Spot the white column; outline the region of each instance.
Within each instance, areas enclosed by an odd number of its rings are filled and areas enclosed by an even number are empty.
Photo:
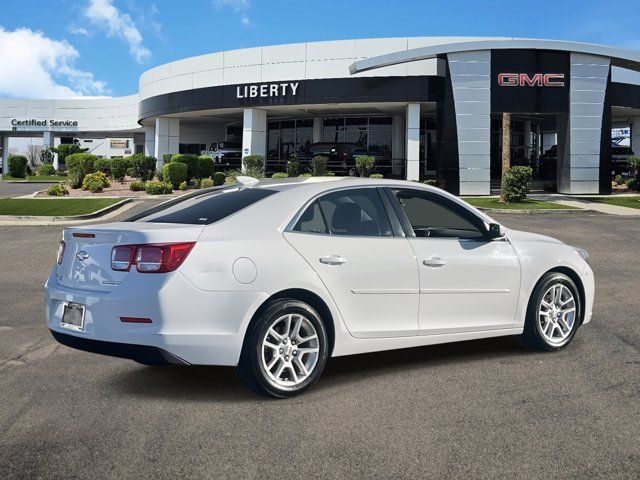
[[[323,119],[320,117],[316,117],[314,118],[313,119],[313,134],[312,139],[313,137],[313,143],[317,143],[322,142],[323,132]]]
[[[46,150],[51,147],[54,147],[54,137],[53,132],[43,132],[43,150]],[[58,170],[59,168],[59,164],[58,155],[54,153],[53,164],[54,169]]]
[[[157,161],[156,164],[157,169],[162,168],[163,162],[163,156],[166,154],[176,154],[179,150],[179,136],[180,118],[157,118],[156,120],[154,132],[154,155]]]
[[[243,158],[249,155],[261,155],[266,158],[266,152],[267,114],[266,110],[254,108],[245,108],[243,116],[243,130],[242,151],[241,153]],[[244,163],[242,167],[244,172]]]
[[[631,134],[631,147],[635,155],[640,155],[640,117],[632,117],[630,122]]]
[[[404,117],[399,115],[392,117],[392,174],[397,175],[401,175],[404,162],[404,149],[405,145],[404,138]]]
[[[597,194],[600,189],[599,181],[600,169],[600,144],[604,105],[603,101],[606,91],[610,69],[610,58],[571,52],[570,57],[570,68],[571,78],[569,86],[569,120],[563,159],[558,165],[558,192],[569,194]]]
[[[155,156],[155,126],[144,126],[144,152],[145,156]]]
[[[2,174],[4,175],[8,175],[8,167],[9,145],[9,137],[6,136],[1,138],[2,145]]]
[[[416,103],[408,103],[406,110],[406,170],[405,174],[407,180],[419,180],[419,159],[420,147],[419,143],[420,129],[420,104]]]

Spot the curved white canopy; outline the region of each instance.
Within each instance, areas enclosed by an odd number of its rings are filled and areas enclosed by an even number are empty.
[[[479,40],[458,42],[411,49],[364,59],[353,63],[349,68],[351,75],[379,68],[410,62],[423,60],[450,53],[484,50],[511,49],[531,49],[575,52],[611,58],[611,65],[633,70],[640,71],[640,51],[580,42],[549,40],[526,39],[515,38],[503,40]]]

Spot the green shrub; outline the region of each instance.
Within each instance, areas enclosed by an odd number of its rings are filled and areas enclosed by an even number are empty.
[[[171,163],[176,163],[176,162],[184,164],[187,166],[187,180],[194,178],[198,178],[198,174],[199,166],[198,156],[191,154],[174,154],[171,159]],[[165,178],[165,181],[171,181],[169,180]]]
[[[355,157],[355,165],[356,171],[360,177],[367,177],[371,172],[374,168],[376,162],[375,157],[366,155],[360,155]]]
[[[132,181],[130,185],[130,190],[133,191],[144,191],[145,189],[145,182],[139,181]]]
[[[506,202],[509,203],[513,201],[521,201],[525,199],[531,188],[532,176],[532,170],[530,167],[518,166],[513,166],[506,174],[503,183],[503,194]]]
[[[62,144],[55,148],[50,148],[51,152],[57,153],[58,157],[59,164],[66,164],[66,159],[68,156],[80,153],[84,153],[88,151],[88,148],[82,148],[77,144]]]
[[[66,162],[69,178],[69,183],[72,188],[78,188],[81,186],[86,175],[94,172],[94,163],[97,157],[91,154],[85,153],[75,153],[66,157]]]
[[[187,182],[186,181],[182,181],[184,182],[181,182],[178,188],[181,191],[186,191],[188,186]]]
[[[221,185],[225,183],[226,176],[224,172],[215,172],[212,177],[213,181],[213,185],[217,186]],[[203,187],[201,186],[201,188],[205,188]]]
[[[111,174],[111,159],[99,158],[95,160],[94,164],[94,168],[95,172],[101,172],[108,176],[112,175]]]
[[[320,155],[313,157],[310,161],[310,171],[313,176],[324,176],[327,171],[327,167],[328,157]]]
[[[214,179],[210,178],[203,178],[200,182],[200,188],[210,188],[214,186],[216,184],[215,183]],[[216,172],[219,173],[223,173],[221,172]]]
[[[172,184],[173,188],[177,189],[181,183],[188,180],[188,167],[185,163],[172,161],[172,162],[164,165],[162,169],[163,183],[167,183]]]
[[[67,195],[69,194],[68,190],[62,185],[60,184],[56,184],[51,186],[47,189],[47,194],[51,196],[62,196]]]
[[[172,184],[167,182],[147,181],[145,184],[145,191],[147,194],[154,195],[171,194],[173,190]]]
[[[297,177],[300,173],[300,163],[297,154],[292,154],[286,166],[286,172],[289,177]]]
[[[112,158],[110,166],[110,172],[113,179],[122,183],[125,182],[124,181],[129,164],[128,160],[124,158]]]
[[[622,175],[616,175],[613,180],[615,184],[619,185],[623,184],[623,179]]]
[[[312,174],[310,173],[302,173],[297,176],[300,178],[307,178],[312,176]]]
[[[428,179],[421,182],[423,183],[430,186],[437,186],[437,181],[434,179]]]
[[[107,176],[102,172],[96,172],[85,175],[82,185],[82,190],[86,190],[95,191],[90,186],[98,184],[100,185],[100,192],[104,188],[110,187],[110,183]]]
[[[232,184],[236,182],[236,178],[239,176],[245,175],[239,170],[230,170],[226,172],[225,173],[225,184]]]
[[[379,173],[369,174],[369,178],[380,179],[384,178],[384,175]]]
[[[174,154],[168,153],[164,154],[163,155],[163,164],[170,163]]]
[[[142,181],[150,180],[154,177],[156,169],[156,161],[155,157],[147,156],[140,154],[134,154],[127,158],[129,165],[133,170],[132,176],[138,178]]]
[[[640,184],[635,178],[631,178],[626,181],[626,183],[627,187],[631,190],[639,190],[640,188]]]
[[[85,190],[88,190],[93,193],[99,193],[103,191],[104,188],[103,183],[97,180],[94,180],[87,183],[86,186]]]
[[[544,191],[549,192],[556,192],[557,190],[557,184],[554,182],[545,182],[543,186]]]
[[[39,170],[39,175],[44,176],[50,176],[55,174],[55,169],[52,164],[44,164],[40,165]]]
[[[272,178],[276,179],[287,178],[289,177],[287,173],[283,172],[277,172],[273,174],[272,173]]]
[[[329,171],[327,171],[324,176],[335,176],[335,172]]]
[[[214,161],[211,157],[204,155],[198,156],[198,178],[202,179],[212,177],[214,174],[214,170],[215,166]]]
[[[19,155],[10,155],[8,159],[8,172],[11,177],[18,178],[26,178],[27,173],[26,169],[28,161],[26,157]]]
[[[242,161],[245,170],[244,175],[256,178],[262,178],[264,175],[264,157],[260,155],[248,155],[243,158]]]

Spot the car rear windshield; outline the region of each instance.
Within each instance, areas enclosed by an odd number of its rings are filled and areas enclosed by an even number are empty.
[[[215,223],[277,192],[273,190],[261,188],[227,188],[218,191],[186,199],[180,202],[171,204],[159,211],[153,211],[148,215],[136,219],[136,221],[147,222],[189,224],[200,224],[205,225]]]

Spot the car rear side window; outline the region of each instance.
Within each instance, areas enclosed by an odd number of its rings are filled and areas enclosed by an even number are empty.
[[[306,233],[314,233],[327,234],[328,232],[326,224],[318,203],[317,201],[314,201],[304,212],[300,217],[293,230],[296,231]]]
[[[377,189],[371,188],[358,188],[329,193],[317,200],[331,235],[370,236],[392,236],[393,234],[388,216]]]
[[[138,219],[137,221],[163,223],[194,224],[212,224],[225,218],[277,192],[273,190],[260,188],[234,188],[232,189],[225,189],[200,196],[189,198],[175,204],[170,205],[166,208],[149,214]]]

